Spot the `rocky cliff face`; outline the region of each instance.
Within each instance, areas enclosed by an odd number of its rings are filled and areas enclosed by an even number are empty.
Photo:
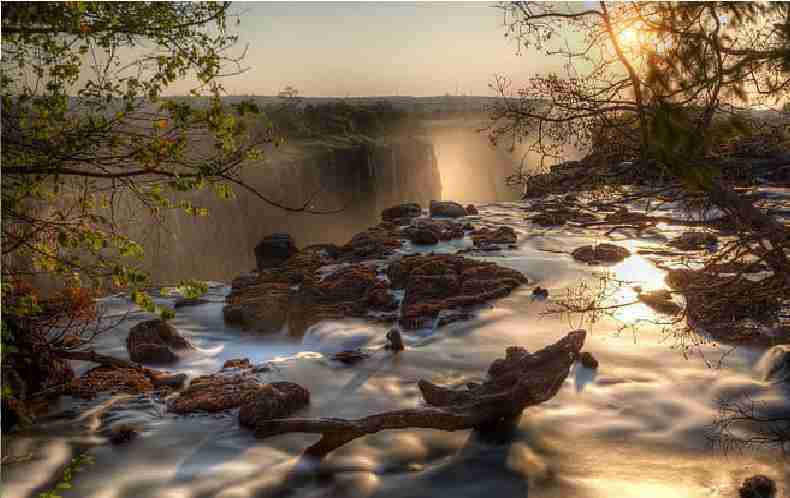
[[[292,144],[266,151],[265,160],[245,170],[245,180],[269,198],[289,206],[299,206],[315,195],[314,207],[319,210],[344,210],[335,214],[289,213],[268,205],[253,195],[238,188],[236,200],[219,200],[209,192],[199,192],[189,199],[195,204],[209,209],[209,218],[193,218],[177,212],[167,213],[165,223],[159,226],[143,220],[130,226],[134,235],[146,248],[146,267],[157,282],[169,283],[188,278],[226,280],[255,267],[254,247],[266,235],[273,232],[289,232],[300,246],[324,242],[345,243],[354,233],[377,222],[381,210],[397,203],[411,201],[427,206],[430,199],[441,199],[441,180],[433,145],[420,139],[405,137],[394,140],[371,142],[328,141]]]

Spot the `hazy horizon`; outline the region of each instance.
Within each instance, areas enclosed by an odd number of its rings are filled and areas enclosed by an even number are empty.
[[[232,10],[239,15],[239,25],[232,28],[240,37],[234,52],[240,55],[247,46],[245,62],[248,71],[223,80],[228,95],[274,96],[286,86],[296,87],[300,96],[321,97],[434,97],[448,94],[484,97],[495,95],[488,87],[494,74],[502,74],[522,81],[534,73],[560,70],[558,62],[533,51],[525,55],[517,56],[514,44],[505,37],[501,12],[490,2],[325,2],[243,2],[233,4]],[[185,80],[173,85],[168,95],[187,94],[191,82]]]

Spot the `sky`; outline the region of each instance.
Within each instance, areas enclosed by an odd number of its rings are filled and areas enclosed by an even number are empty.
[[[518,56],[515,45],[504,37],[501,12],[489,2],[317,2],[248,2],[233,4],[232,9],[240,15],[238,51],[248,46],[246,58],[247,72],[223,81],[231,95],[275,95],[287,85],[297,88],[302,96],[432,96],[458,93],[479,96],[493,96],[488,86],[494,74],[503,74],[521,82],[534,73],[560,69],[557,60],[552,61],[534,51]]]

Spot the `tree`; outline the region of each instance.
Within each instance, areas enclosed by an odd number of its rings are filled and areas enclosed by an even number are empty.
[[[112,290],[129,290],[136,304],[167,317],[173,312],[156,306],[144,289],[151,283],[140,265],[143,249],[125,230],[126,214],[156,222],[165,210],[182,210],[190,216],[206,216],[206,210],[184,199],[184,194],[210,188],[221,198],[233,198],[233,186],[250,190],[264,202],[290,211],[307,211],[309,204],[293,207],[278,205],[243,182],[241,169],[260,154],[258,146],[272,139],[270,128],[255,121],[256,105],[246,102],[229,107],[223,103],[223,78],[242,72],[244,51],[235,51],[229,3],[155,2],[5,2],[2,7],[3,58],[0,64],[0,97],[2,104],[3,379],[6,393],[7,354],[46,358],[80,345],[94,334],[92,296]],[[187,97],[166,97],[176,81],[191,82]],[[186,294],[200,293],[205,287],[198,282],[185,282],[180,289]],[[41,278],[56,283],[56,292],[42,293]],[[64,340],[63,331],[84,336],[75,340]],[[46,388],[48,374],[35,388]],[[62,331],[52,338],[52,328]]]
[[[566,75],[534,76],[525,87],[512,92],[510,82],[499,76],[493,86],[504,97],[491,115],[490,137],[494,143],[510,138],[511,144],[526,141],[528,150],[558,160],[566,144],[591,153],[588,162],[614,163],[635,160],[645,176],[660,171],[680,179],[690,189],[706,192],[711,201],[730,214],[764,249],[761,256],[772,260],[773,268],[790,269],[785,252],[789,239],[787,229],[726,188],[706,160],[712,148],[713,129],[725,122],[736,130],[762,120],[755,107],[766,106],[779,107],[790,91],[790,5],[783,3],[600,2],[593,7],[564,3],[515,2],[499,5],[505,16],[506,34],[517,39],[519,50],[537,49],[566,60]]]

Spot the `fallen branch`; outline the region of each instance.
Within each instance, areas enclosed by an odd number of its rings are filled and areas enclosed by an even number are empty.
[[[337,448],[357,438],[389,429],[426,428],[450,431],[483,428],[498,421],[519,415],[526,408],[549,400],[558,392],[580,352],[586,335],[585,330],[572,331],[555,344],[531,354],[521,347],[511,347],[506,350],[506,358],[494,361],[488,371],[489,380],[481,384],[470,384],[466,390],[447,389],[421,379],[418,385],[428,407],[393,411],[355,419],[319,418],[291,418],[260,421],[256,427],[256,437],[264,438],[287,433],[304,433],[321,434],[321,439],[305,451],[306,455],[320,458]]]

